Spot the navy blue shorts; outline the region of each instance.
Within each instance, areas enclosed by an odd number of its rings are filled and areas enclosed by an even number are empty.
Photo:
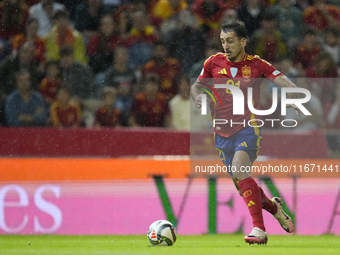
[[[253,162],[256,160],[262,138],[261,133],[261,128],[255,127],[247,127],[229,138],[223,137],[215,134],[215,144],[218,151],[220,157],[227,168],[231,170],[232,162],[233,158],[236,151],[241,150],[247,152],[250,158],[251,162]],[[232,172],[230,170],[228,174],[232,176]]]

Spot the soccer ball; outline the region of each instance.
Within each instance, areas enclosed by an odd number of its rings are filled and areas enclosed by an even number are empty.
[[[152,246],[172,246],[175,242],[177,238],[177,234],[175,228],[169,221],[163,220],[158,220],[151,224],[148,231],[147,236],[148,240]]]

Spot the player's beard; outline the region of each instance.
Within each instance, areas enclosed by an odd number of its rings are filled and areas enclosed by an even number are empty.
[[[240,56],[241,53],[242,55],[242,50],[240,50],[237,54],[233,55],[233,54],[230,55],[232,56],[228,56],[228,60],[232,62],[236,60],[238,56]],[[232,53],[234,52],[230,52]]]

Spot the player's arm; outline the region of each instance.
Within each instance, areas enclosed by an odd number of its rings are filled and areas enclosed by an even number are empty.
[[[204,93],[202,89],[207,88],[200,81],[200,79],[207,79],[212,78],[212,75],[210,71],[210,65],[212,57],[211,59],[211,57],[207,59],[203,65],[203,68],[199,76],[195,82],[191,87],[191,96],[197,108],[201,108],[202,101],[202,97],[199,95],[204,94]]]
[[[297,87],[293,82],[284,75],[280,75],[282,76],[278,76],[274,79],[274,83],[279,86],[283,88],[288,87],[293,87],[293,88]],[[290,104],[287,104],[287,108],[294,108],[296,112],[297,115],[300,116],[300,111],[298,107],[294,105]],[[288,97],[291,98],[295,97],[294,96],[294,93],[288,93]]]
[[[191,87],[191,96],[194,102],[195,102],[195,106],[198,108],[201,108],[202,100],[200,95],[205,93],[199,88],[205,88],[205,86],[200,83],[198,78],[193,85]]]

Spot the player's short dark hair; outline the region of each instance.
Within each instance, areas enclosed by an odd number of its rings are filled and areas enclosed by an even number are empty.
[[[231,20],[222,24],[221,29],[222,31],[226,33],[229,32],[235,32],[236,36],[240,39],[242,38],[246,38],[247,36],[247,30],[245,26],[244,22],[243,22],[239,20]]]
[[[69,45],[64,45],[60,48],[59,53],[60,57],[73,55],[74,51],[73,52],[73,47]]]

